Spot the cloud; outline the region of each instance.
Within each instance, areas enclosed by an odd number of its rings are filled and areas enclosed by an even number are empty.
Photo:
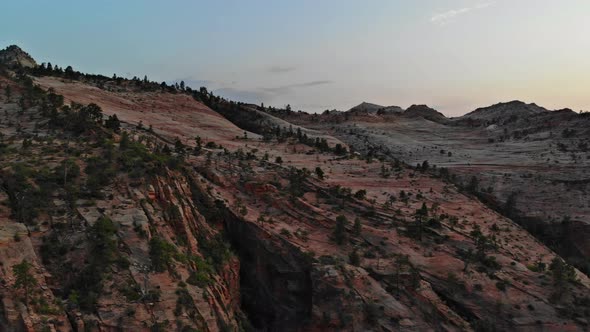
[[[293,87],[307,87],[321,85],[329,84],[333,83],[332,81],[328,80],[316,80],[318,81],[314,81],[298,84],[293,85]]]
[[[473,11],[480,10],[488,7],[494,4],[492,1],[487,3],[481,3],[475,6],[467,7],[456,9],[452,9],[445,12],[435,14],[431,16],[430,21],[435,24],[444,25],[452,21],[457,18],[457,17]]]
[[[255,104],[271,102],[278,99],[282,96],[287,95],[295,89],[299,89],[324,85],[334,83],[330,80],[318,80],[284,85],[273,87],[257,87],[259,88],[238,87],[235,81],[229,82],[225,82],[210,80],[201,80],[188,77],[189,78],[171,80],[167,82],[173,84],[184,80],[186,86],[196,89],[202,86],[206,87],[215,94],[236,101]]]
[[[294,89],[301,88],[312,87],[321,85],[332,84],[334,81],[326,80],[317,80],[308,82],[285,85],[276,87],[264,88],[262,90],[268,93],[276,95],[285,94],[289,92]]]
[[[273,73],[285,73],[294,71],[297,68],[294,66],[273,66],[269,68],[268,67],[268,72]]]

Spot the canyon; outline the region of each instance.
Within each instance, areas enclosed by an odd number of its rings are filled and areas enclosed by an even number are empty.
[[[527,116],[510,118],[522,104],[501,105],[458,119],[449,119],[425,105],[408,108],[366,106],[350,112],[307,114],[225,100],[203,88],[196,90],[143,80],[87,74],[39,64],[19,49],[12,48],[0,63],[0,279],[0,328],[9,331],[402,331],[586,330],[590,313],[590,281],[583,271],[589,253],[584,240],[589,209],[586,193],[588,160],[582,145],[588,135],[588,117],[568,111],[549,112],[529,106]],[[525,217],[543,223],[562,221],[568,215],[568,230],[553,241],[571,241],[567,250],[530,230]],[[520,190],[511,211],[504,209],[516,187]],[[477,187],[468,186],[475,174]]]

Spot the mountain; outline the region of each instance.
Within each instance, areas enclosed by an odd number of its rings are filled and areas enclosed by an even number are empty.
[[[345,122],[344,115],[277,112],[270,116],[255,106],[226,100],[212,94],[148,81],[51,70],[19,68],[25,75],[12,75],[10,67],[0,66],[0,170],[0,260],[2,264],[0,331],[26,331],[463,331],[493,329],[512,331],[547,330],[585,330],[590,306],[590,280],[554,251],[562,249],[564,255],[588,245],[579,215],[584,216],[586,160],[578,157],[585,117],[577,117],[567,134],[542,132],[554,147],[548,163],[541,156],[548,145],[522,134],[505,133],[420,119],[441,117],[428,106],[415,106],[386,122],[376,115]],[[546,213],[557,206],[560,216],[572,211],[569,221],[525,227],[517,217],[526,207]],[[519,189],[511,204],[489,204],[485,199],[505,201],[505,193]],[[577,205],[556,203],[564,197]],[[530,234],[537,226],[544,232]],[[534,197],[524,186],[532,186]]]
[[[396,106],[383,106],[366,102],[362,102],[362,103],[350,109],[348,112],[352,113],[361,114],[361,113],[374,114],[382,115],[403,113],[403,108]]]
[[[521,101],[513,101],[509,102],[495,104],[487,107],[479,108],[457,119],[463,120],[467,119],[474,120],[482,120],[491,123],[504,122],[515,117],[525,117],[537,115],[548,111],[548,110],[533,103],[527,104]]]
[[[420,117],[436,122],[446,122],[448,119],[441,113],[432,108],[431,108],[426,105],[412,105],[407,109],[403,112],[403,116],[408,117]]]
[[[10,66],[14,66],[15,65],[30,68],[37,66],[37,64],[33,58],[19,47],[15,45],[12,45],[0,51],[0,63]]]

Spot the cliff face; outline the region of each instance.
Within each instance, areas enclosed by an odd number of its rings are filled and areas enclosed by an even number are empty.
[[[14,95],[2,103],[1,136],[0,197],[4,203],[1,207],[0,256],[4,267],[1,271],[3,283],[1,290],[3,330],[43,331],[49,329],[60,331],[116,331],[120,330],[145,331],[164,329],[219,331],[240,326],[243,319],[240,307],[240,262],[220,235],[223,230],[221,220],[209,214],[213,202],[197,179],[199,175],[165,167],[151,168],[157,173],[130,173],[122,169],[135,165],[142,172],[150,156],[145,147],[154,148],[155,139],[130,130],[128,136],[114,135],[115,141],[131,141],[132,149],[113,153],[113,143],[102,143],[102,128],[95,128],[77,138],[53,124],[36,105],[23,109],[10,101],[18,99],[23,88],[18,83],[3,79],[1,83],[12,87]],[[34,280],[27,291],[18,285],[18,277],[13,269],[24,260],[32,265],[27,275]],[[192,198],[198,193],[207,198],[198,202]],[[35,98],[44,98],[44,93]]]
[[[334,137],[327,148],[283,127],[269,138],[243,131],[183,91],[165,92],[136,82],[87,79],[72,81],[50,76],[35,79],[42,89],[35,88],[21,76],[14,81],[1,76],[0,86],[11,86],[12,97],[1,96],[0,197],[6,203],[0,206],[0,253],[2,260],[2,328],[18,330],[95,331],[252,331],[481,330],[491,326],[501,330],[582,330],[588,322],[590,292],[588,278],[564,263],[555,254],[511,220],[492,211],[475,198],[426,170],[419,171],[398,163],[363,160],[334,147]],[[27,290],[17,282],[13,268],[25,260],[33,265],[28,274],[36,281]],[[195,94],[214,108],[225,106],[222,100]],[[66,103],[71,105],[63,108],[58,95],[63,95]]]
[[[37,218],[37,226],[29,226],[29,236],[24,224],[8,221],[3,225],[2,252],[6,286],[2,290],[5,325],[38,331],[48,325],[62,331],[91,329],[103,331],[130,330],[136,331],[149,330],[156,327],[185,329],[192,328],[204,331],[217,331],[240,325],[240,261],[215,240],[219,231],[204,218],[200,211],[192,201],[191,186],[183,174],[168,172],[149,181],[119,177],[103,191],[104,198],[96,198],[91,202],[82,198],[76,201],[76,207],[66,215],[59,215],[59,207],[69,204],[56,197],[47,215],[40,214]],[[27,307],[20,303],[22,292],[13,288],[15,278],[9,269],[24,259],[33,263],[35,278],[39,284],[35,291],[33,304]],[[101,244],[93,245],[99,225],[106,217],[115,229],[111,238],[114,243],[112,264],[102,271],[94,261],[107,258],[94,256],[93,251],[105,252]],[[224,250],[214,262],[209,259],[212,254],[208,250]],[[160,270],[154,266],[155,258],[166,261]],[[88,292],[82,283],[97,283]],[[156,238],[160,244],[158,253],[154,252]],[[52,318],[44,324],[45,316]]]

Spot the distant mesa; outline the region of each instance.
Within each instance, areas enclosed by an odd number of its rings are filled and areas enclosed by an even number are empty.
[[[548,110],[533,103],[528,104],[521,101],[515,100],[516,101],[505,102],[492,105],[487,107],[479,108],[461,117],[462,119],[483,120],[491,120],[501,118],[509,118],[513,116],[527,116],[540,114],[548,111]]]
[[[11,45],[4,49],[5,50],[0,50],[0,63],[4,64],[8,66],[20,66],[24,67],[33,68],[37,66],[36,62],[28,53],[24,51],[19,47],[15,45]]]
[[[384,115],[389,114],[398,114],[404,111],[401,107],[397,106],[384,106],[376,104],[366,102],[362,102],[362,103],[350,109],[350,110],[347,112],[361,114],[359,113]]]
[[[423,118],[432,121],[442,123],[448,122],[448,119],[441,113],[436,110],[425,105],[413,105],[405,110],[398,106],[384,106],[367,102],[363,102],[347,111],[348,113],[360,115],[364,114],[371,115],[396,115],[411,118]]]

